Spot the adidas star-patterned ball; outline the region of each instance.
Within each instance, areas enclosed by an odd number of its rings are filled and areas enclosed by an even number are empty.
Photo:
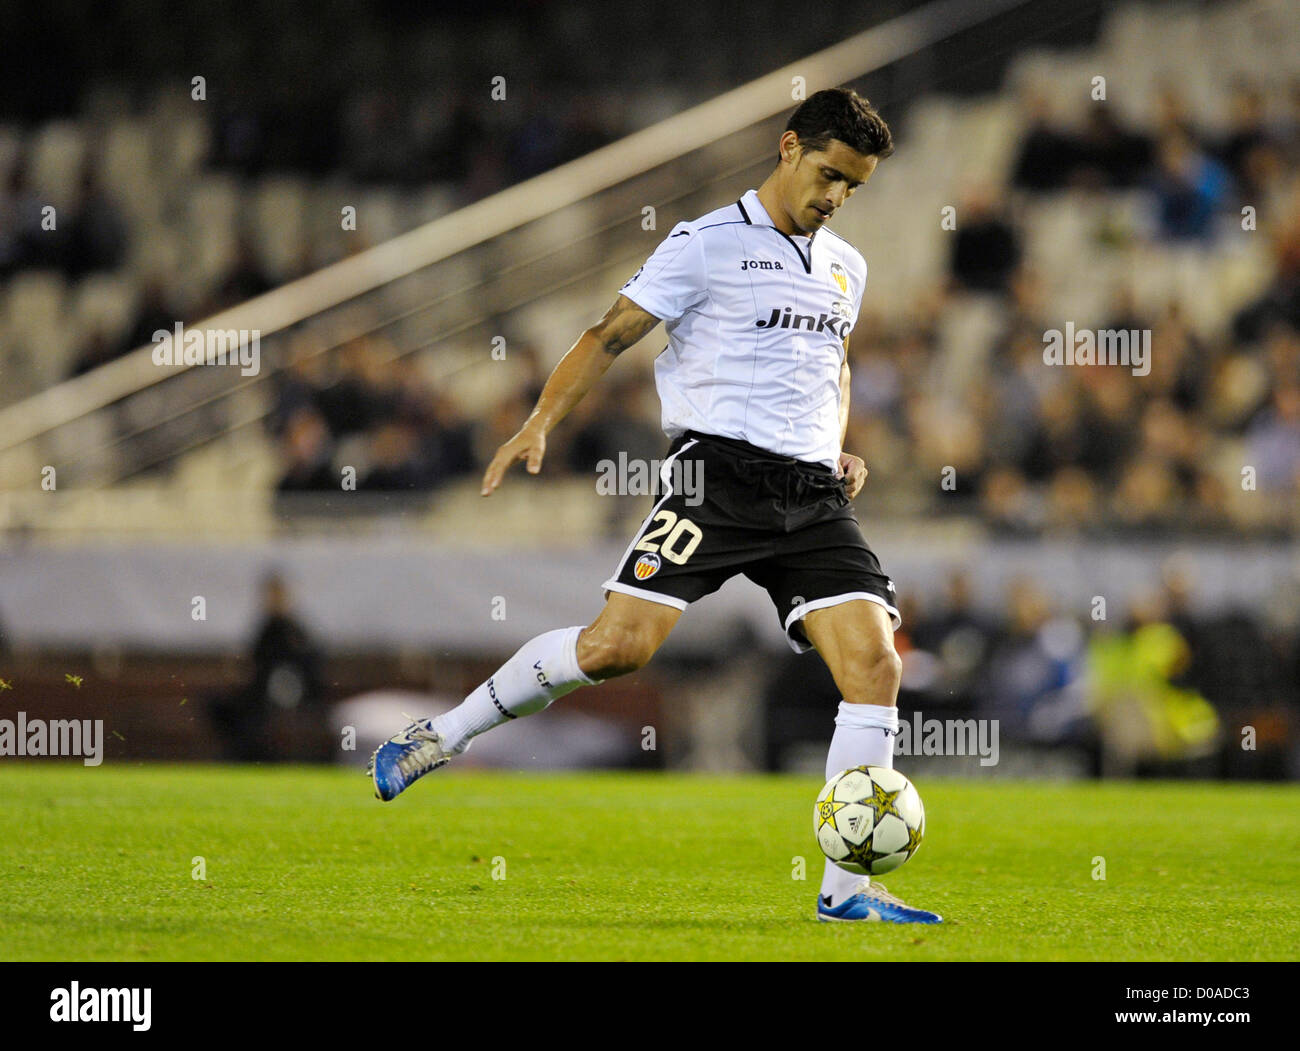
[[[824,854],[842,868],[858,874],[881,875],[898,868],[916,852],[923,838],[925,827],[924,807],[915,786],[902,774],[894,770],[876,766],[861,766],[842,771],[829,781],[818,796],[814,812],[814,828],[817,840]]]

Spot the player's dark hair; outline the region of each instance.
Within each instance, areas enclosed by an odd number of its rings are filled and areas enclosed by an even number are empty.
[[[841,141],[858,153],[883,159],[895,151],[891,132],[886,122],[871,106],[868,100],[849,89],[827,89],[815,93],[805,100],[789,118],[786,130],[795,132],[801,145],[808,151],[824,151],[832,139]]]

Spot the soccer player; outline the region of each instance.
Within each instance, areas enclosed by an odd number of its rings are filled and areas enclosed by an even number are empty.
[[[779,140],[777,166],[758,189],[692,222],[680,222],[628,282],[603,318],[584,332],[556,366],[522,428],[498,450],[483,476],[482,495],[491,495],[516,460],[534,475],[541,469],[548,435],[624,351],[664,321],[669,344],[654,362],[663,426],[673,443],[661,471],[662,493],[603,587],[607,602],[592,624],[552,630],[531,640],[451,712],[411,724],[375,751],[370,770],[377,796],[386,801],[468,748],[474,737],[506,721],[538,712],[573,690],[642,668],[662,644],[685,608],[740,572],[767,591],[795,651],[818,650],[842,694],[826,766],[827,777],[859,764],[892,767],[901,663],[892,639],[900,620],[893,584],[866,543],[851,504],[868,475],[862,458],[842,451],[849,410],[848,339],[861,305],[868,269],[860,253],[825,225],[893,150],[890,128],[868,102],[849,90],[818,91],[796,109]],[[941,922],[939,915],[906,905],[880,887],[827,861],[816,910],[821,921]],[[686,458],[703,485],[689,500],[680,483]]]

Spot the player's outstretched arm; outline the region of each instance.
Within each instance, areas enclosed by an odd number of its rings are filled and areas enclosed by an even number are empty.
[[[540,470],[546,447],[546,435],[576,406],[622,351],[632,346],[660,321],[621,293],[603,318],[584,332],[556,366],[546,383],[535,407],[519,431],[498,449],[484,475],[480,495],[489,496],[499,485],[509,467],[517,461],[524,460],[529,473],[535,474]]]

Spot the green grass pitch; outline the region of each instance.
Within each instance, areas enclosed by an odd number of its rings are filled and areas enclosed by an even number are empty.
[[[0,959],[17,960],[1271,960],[1294,958],[1300,939],[1300,786],[1140,783],[1072,784],[934,781],[919,785],[927,808],[927,839],[917,856],[883,883],[906,900],[940,911],[949,922],[939,927],[817,924],[813,916],[822,862],[810,828],[818,781],[774,776],[703,777],[647,774],[508,775],[474,771],[437,772],[390,805],[377,802],[360,772],[292,767],[104,766],[5,762],[0,771]],[[194,879],[195,858],[203,858],[207,880]],[[806,859],[806,880],[795,879],[798,855]],[[1102,857],[1106,879],[1093,878]]]

